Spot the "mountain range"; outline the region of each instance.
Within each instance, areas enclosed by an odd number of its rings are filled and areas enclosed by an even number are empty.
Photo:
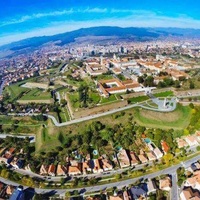
[[[4,45],[0,47],[0,51],[6,52],[7,51],[12,52],[9,54],[23,53],[35,49],[44,44],[50,42],[57,42],[58,45],[63,45],[75,42],[88,41],[92,39],[93,42],[100,39],[101,43],[105,42],[134,41],[144,41],[156,39],[170,36],[175,37],[200,37],[200,29],[193,29],[171,28],[138,28],[134,27],[124,28],[118,27],[102,26],[100,27],[83,28],[77,30],[51,36],[46,36],[36,37],[30,38]],[[80,38],[88,38],[84,40],[80,40]]]

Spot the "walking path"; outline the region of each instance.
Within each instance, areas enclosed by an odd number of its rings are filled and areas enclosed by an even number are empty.
[[[144,102],[134,104],[126,106],[122,108],[119,108],[102,113],[97,114],[93,115],[91,115],[77,119],[74,119],[70,121],[61,123],[58,123],[55,117],[51,115],[45,114],[43,115],[45,116],[51,119],[52,119],[53,122],[55,126],[60,127],[65,126],[90,120],[94,119],[108,115],[113,114],[117,112],[123,111],[129,109],[136,107],[140,107],[154,111],[165,112],[170,112],[176,109],[176,98],[174,97],[169,100],[169,106],[163,106],[164,102],[164,100],[157,100],[153,101],[157,104],[158,104],[158,108],[154,108],[148,107],[143,105]],[[173,104],[171,107],[171,103]]]

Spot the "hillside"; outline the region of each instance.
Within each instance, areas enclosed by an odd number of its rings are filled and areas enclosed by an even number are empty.
[[[142,41],[151,40],[165,36],[194,37],[200,37],[200,30],[194,29],[167,28],[137,28],[133,27],[127,28],[114,27],[104,26],[99,27],[83,28],[81,29],[51,36],[46,36],[36,37],[30,38],[16,42],[6,45],[0,47],[0,51],[7,51],[18,52],[18,53],[32,50],[46,43],[51,42],[58,42],[59,45],[64,45],[77,41],[81,41],[76,39],[81,38],[95,36],[97,40],[99,36],[104,36],[104,39],[101,38],[101,41],[108,41],[112,42],[121,41]]]

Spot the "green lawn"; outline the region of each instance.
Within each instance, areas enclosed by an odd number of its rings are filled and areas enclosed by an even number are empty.
[[[20,100],[46,100],[51,99],[51,96],[50,92],[49,92],[39,89],[35,88],[37,89],[32,89],[21,98]]]
[[[46,128],[42,128],[40,133],[39,131],[36,136],[36,152],[39,152],[41,150],[46,151],[50,151],[50,150],[55,148],[56,146],[60,146],[60,143],[58,139],[58,134],[56,133],[52,135],[50,135],[48,129]]]
[[[111,75],[105,75],[104,74],[97,76],[97,78],[98,82],[100,80],[104,80],[113,79],[113,76]]]
[[[168,91],[164,92],[152,94],[156,97],[164,97],[173,96],[174,95],[172,91]]]
[[[99,103],[101,98],[99,94],[95,91],[96,92],[89,91],[89,99],[87,101],[88,106],[90,106],[95,105]],[[78,92],[74,92],[72,93],[71,93],[68,95],[73,107],[76,109],[77,108],[79,108],[80,104],[79,100],[79,96]]]
[[[117,100],[116,96],[112,94],[113,95],[111,95],[107,98],[103,98],[102,96],[102,99],[100,103],[103,104],[112,102]]]
[[[127,100],[131,103],[135,103],[145,101],[149,99],[149,97],[147,96],[141,96],[137,97],[130,98]]]
[[[16,98],[22,94],[22,93],[27,91],[29,90],[28,88],[24,88],[19,86],[20,83],[16,83],[18,84],[15,84],[5,87],[4,92],[4,94],[7,93],[10,95],[10,98],[7,100],[12,101],[16,99],[14,98]]]
[[[78,92],[76,92],[68,94],[68,96],[73,107],[73,108],[77,109],[75,108],[79,108],[80,103],[79,102],[79,96]]]
[[[101,98],[99,94],[100,93],[94,92],[90,92],[89,97],[93,103],[94,104],[98,104]]]
[[[187,127],[189,124],[192,112],[191,110],[192,109],[187,106],[178,105],[176,110],[172,112],[166,113],[157,112],[143,109],[135,109],[134,115],[135,119],[135,120],[139,125],[151,128],[159,128],[163,129],[168,128],[179,129],[179,130]]]

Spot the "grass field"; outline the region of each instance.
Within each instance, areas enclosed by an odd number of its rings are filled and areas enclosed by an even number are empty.
[[[149,99],[149,97],[147,96],[141,96],[137,97],[130,98],[127,100],[131,103],[135,103],[145,101]]]
[[[53,135],[55,136],[50,136],[47,129],[43,128],[36,136],[37,140],[36,145],[36,153],[40,152],[42,149],[42,151],[46,151],[46,152],[50,151],[56,147],[56,146],[60,146],[60,143],[58,139],[57,138],[57,134]]]
[[[113,94],[111,95],[107,98],[103,98],[103,96],[100,102],[100,104],[103,104],[112,102],[117,100],[116,96]]]
[[[164,97],[173,96],[174,95],[172,91],[168,91],[164,92],[152,94],[156,97]]]
[[[41,89],[37,89],[36,87],[36,89],[32,89],[27,93],[23,96],[21,96],[23,97],[19,99],[21,100],[47,100],[51,99],[51,95],[50,92],[47,92]]]
[[[178,105],[176,110],[172,112],[166,113],[156,112],[143,109],[135,109],[134,115],[135,119],[135,120],[139,125],[151,128],[165,128],[182,129],[187,127],[190,121],[191,115],[191,110],[189,107]]]
[[[29,90],[28,88],[24,88],[19,86],[20,84],[21,83],[16,83],[18,84],[15,84],[5,87],[4,92],[4,94],[7,93],[10,95],[9,101],[12,101],[19,96],[24,92],[25,92]]]
[[[42,122],[34,121],[36,120],[30,119],[32,118],[28,116],[20,117],[16,117],[10,116],[0,115],[0,125],[2,125],[2,129],[5,133],[14,134],[34,134],[38,131],[42,124]],[[16,124],[16,127],[13,128],[13,125]],[[7,131],[11,128],[11,130]]]
[[[105,75],[104,74],[97,76],[97,78],[98,82],[100,80],[104,80],[113,79],[113,76],[111,75]]]
[[[87,102],[89,107],[90,106],[95,105],[99,103],[100,102],[100,98],[101,98],[99,94],[97,92],[93,92],[89,91],[89,100]],[[74,93],[70,93],[68,96],[74,109],[76,109],[80,107],[79,96],[78,92],[72,92]]]

